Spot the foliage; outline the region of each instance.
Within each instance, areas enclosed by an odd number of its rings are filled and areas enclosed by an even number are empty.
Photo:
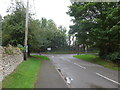
[[[16,71],[11,74],[4,79],[2,84],[3,88],[34,88],[34,85],[37,79],[37,75],[41,64],[41,60],[39,60],[35,58],[31,57],[33,58],[28,58],[28,60],[23,62],[17,67]]]
[[[51,47],[53,49],[57,49],[55,48],[67,46],[66,35],[66,30],[65,28],[61,26],[58,28],[52,19],[48,20],[44,18],[43,18],[40,20],[32,18],[32,14],[30,12],[29,16],[29,20],[28,37],[28,41],[29,51],[33,52],[37,52],[44,51],[47,49],[45,48]],[[21,2],[16,2],[15,5],[12,5],[11,8],[8,9],[9,14],[4,17],[2,25],[3,26],[2,30],[3,34],[3,46],[5,46],[9,44],[14,45],[12,46],[17,46],[19,43],[20,45],[24,46],[24,42],[25,34],[25,22],[26,8],[25,8],[23,3]],[[24,48],[23,46],[23,50],[24,50]]]
[[[11,14],[4,17],[3,24],[2,25],[3,39],[2,38],[3,42],[2,41],[3,45],[12,44],[10,45],[16,46],[19,42],[19,44],[23,45],[24,39],[24,32],[25,28],[24,30],[25,24],[25,9],[22,3],[17,3],[17,4],[15,7],[13,4],[13,8],[10,8]]]
[[[40,19],[42,20],[31,20],[30,24],[29,25],[29,34],[30,32],[29,36],[29,40],[28,42],[31,50],[34,50],[40,52],[40,51],[44,51],[47,49],[45,48],[52,47],[50,48],[55,49],[57,47],[61,47],[67,45],[66,39],[66,35],[64,30],[63,30],[64,28],[61,30],[58,29],[55,24],[53,20],[48,20],[44,18]]]
[[[8,54],[9,55],[16,54],[20,54],[21,52],[21,50],[19,48],[11,46],[11,45],[6,46],[8,47],[4,47],[4,53],[2,54]]]
[[[107,54],[107,59],[110,60],[111,60],[116,63],[120,63],[120,52],[116,52],[112,53],[108,55]]]
[[[120,50],[119,43],[120,45],[120,22],[119,24],[120,18],[120,14],[119,16],[120,10],[120,2],[116,3],[117,2],[100,2],[102,3],[95,2],[89,3],[91,2],[83,2],[85,3],[80,2],[78,3],[73,3],[69,8],[68,14],[74,17],[73,21],[74,25],[70,26],[71,29],[70,29],[69,33],[73,34],[76,33],[77,41],[78,44],[85,44],[93,47],[97,47],[100,51],[99,55],[102,57],[107,58],[107,55],[111,54],[109,53],[119,52]],[[109,58],[110,60],[113,58]]]
[[[21,51],[25,51],[25,47],[20,44],[18,44],[17,47],[20,48]]]

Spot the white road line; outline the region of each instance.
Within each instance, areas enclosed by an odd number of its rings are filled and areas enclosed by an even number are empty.
[[[76,65],[84,69],[86,69],[86,67],[84,67],[76,63],[73,63]]]
[[[120,85],[120,83],[118,83],[118,82],[111,79],[98,73],[96,73],[97,75],[103,77],[103,78],[115,83],[119,85]]]

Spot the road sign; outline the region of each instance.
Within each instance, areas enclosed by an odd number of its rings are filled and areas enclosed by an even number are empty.
[[[51,48],[47,48],[48,51],[51,51]]]
[[[26,54],[28,51],[28,45],[26,45]]]

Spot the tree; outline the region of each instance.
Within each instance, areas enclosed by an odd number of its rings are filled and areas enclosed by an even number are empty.
[[[99,55],[103,58],[107,58],[110,54],[115,52],[119,52],[120,48],[119,47],[120,40],[119,42],[120,32],[120,27],[118,23],[120,20],[120,14],[119,16],[120,10],[120,3],[111,2],[105,2],[97,3],[99,2],[90,3],[84,2],[86,3],[74,3],[68,8],[70,8],[68,12],[69,15],[74,17],[73,21],[74,23],[74,25],[69,28],[71,28],[70,32],[75,33],[77,32],[78,33],[77,35],[78,39],[78,43],[89,44],[89,45],[97,47],[100,51]]]
[[[10,11],[12,9],[11,14],[4,17],[3,23],[2,27],[3,26],[2,30],[3,34],[3,45],[7,45],[8,43],[12,45],[13,45],[17,46],[15,45],[19,44],[23,45],[24,41],[24,32],[25,28],[24,30],[25,24],[25,9],[23,4],[19,2],[17,2],[15,7],[11,8],[10,7]]]
[[[28,47],[29,45],[28,51],[33,52],[39,52],[44,51],[47,49],[45,48],[52,47],[54,50],[57,47],[62,47],[66,45],[67,44],[66,39],[66,29],[61,26],[60,28],[57,27],[53,20],[48,20],[45,18],[40,19],[42,20],[34,19],[32,18],[32,14],[30,12],[29,16],[29,20],[28,35]],[[13,45],[14,46],[18,46],[16,45],[20,44],[24,46],[24,42],[25,28],[25,14],[26,8],[24,8],[24,5],[20,2],[16,2],[15,6],[14,6],[7,10],[11,13],[4,17],[2,24],[3,24],[2,32],[3,30],[3,45],[5,46],[9,44]]]

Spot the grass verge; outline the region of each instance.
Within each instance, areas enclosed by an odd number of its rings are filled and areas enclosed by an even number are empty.
[[[98,64],[111,69],[115,70],[119,70],[120,72],[120,67],[116,67],[118,66],[112,62],[108,61],[102,59],[98,56],[90,54],[86,54],[82,55],[77,55],[73,56],[76,57],[76,58],[84,60],[90,62]]]
[[[24,61],[18,66],[16,70],[4,79],[2,83],[4,89],[5,88],[34,88],[34,84],[35,84],[37,79],[37,75],[41,65],[41,61],[43,60],[37,58],[42,58],[47,60],[49,59],[45,56],[41,56],[37,55],[34,57],[28,58],[27,61]]]
[[[75,54],[79,53],[75,51],[70,51],[66,52],[62,51],[64,52],[60,51],[62,52],[55,51],[57,52],[42,52],[42,54]],[[97,51],[95,52],[87,52],[89,54],[90,53],[94,54],[99,53]],[[80,53],[78,54],[82,54],[87,53],[85,52],[79,52]]]
[[[76,54],[78,52],[43,52],[43,54]]]
[[[46,60],[50,60],[47,56],[43,56],[37,55],[31,55],[34,57],[40,59]]]

